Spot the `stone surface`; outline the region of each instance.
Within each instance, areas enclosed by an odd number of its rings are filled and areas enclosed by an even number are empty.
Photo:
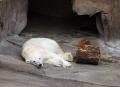
[[[69,68],[55,67],[54,66],[45,64],[44,68],[38,69],[34,66],[29,64],[26,64],[22,59],[20,55],[21,50],[21,46],[24,42],[26,40],[17,36],[14,36],[14,37],[7,38],[9,42],[4,41],[4,44],[1,46],[5,46],[0,50],[4,49],[4,53],[2,50],[0,53],[3,54],[3,53],[6,55],[0,55],[0,67],[6,71],[2,70],[0,71],[5,73],[3,73],[0,76],[0,80],[4,82],[8,81],[6,82],[8,83],[4,84],[0,83],[3,87],[7,85],[15,86],[15,84],[18,84],[24,86],[28,83],[35,86],[38,83],[32,82],[29,83],[29,80],[24,79],[24,74],[29,78],[35,78],[34,80],[39,82],[38,85],[38,86],[42,85],[41,80],[42,79],[44,80],[43,84],[48,84],[46,85],[44,86],[47,87],[47,85],[50,84],[49,81],[51,82],[51,85],[48,86],[53,87],[54,84],[59,87],[65,87],[69,85],[71,86],[69,87],[110,87],[114,86],[116,87],[120,87],[120,79],[119,81],[120,73],[119,75],[120,70],[119,68],[120,64],[118,61],[114,63],[103,63],[101,62],[99,66],[86,65],[76,64],[72,63],[72,67]],[[14,76],[15,75],[16,78],[19,78],[19,80],[15,81],[15,77],[11,79],[12,75],[9,77],[5,74],[12,72]],[[11,49],[15,49],[12,51],[8,51],[6,54],[6,48],[8,48],[9,46],[9,50]],[[23,82],[24,80],[25,84],[21,83],[22,80]],[[12,81],[14,84],[11,83],[11,81],[12,79]],[[18,53],[16,54],[15,52],[17,51]],[[4,74],[4,79],[3,77],[1,78]],[[36,79],[36,75],[37,77],[39,79]],[[20,74],[20,78],[19,76]],[[9,45],[6,45],[7,44]]]
[[[23,61],[16,58],[12,56],[0,55],[0,68],[1,66],[0,73],[1,71],[0,78],[0,82],[3,82],[7,84],[0,83],[0,86],[5,87],[8,85],[12,86],[19,87],[18,84],[21,85],[26,86],[26,84],[29,85],[27,84],[32,85],[29,87],[31,87],[34,85],[35,87],[39,87],[39,86],[44,84],[45,86],[43,87],[48,87],[47,84],[50,87],[54,87],[55,85],[59,87],[65,87],[69,85],[69,87],[111,87],[115,86],[116,87],[120,87],[120,70],[119,68],[120,64],[117,63],[116,65],[115,63],[108,65],[104,65],[96,66],[84,65],[72,64],[72,67],[69,68],[55,67],[51,65],[46,65],[42,68],[41,69],[37,69],[37,68],[29,64],[24,63]],[[42,80],[43,82],[40,81]],[[52,83],[49,83],[50,82]]]
[[[120,34],[119,28],[120,30],[120,24],[119,26],[120,20],[117,19],[120,19],[120,1],[118,0],[73,0],[73,10],[79,15],[83,15],[87,14],[89,15],[93,15],[97,13],[101,13],[98,17],[100,18],[96,20],[98,21],[96,23],[100,25],[97,26],[100,32],[101,36],[105,42],[106,44],[107,45],[111,47],[115,50],[120,49],[120,42],[119,38],[120,38],[119,32]],[[102,34],[101,32],[102,30]]]
[[[27,0],[1,0],[0,3],[0,40],[3,39],[4,39],[8,36],[18,34],[21,32],[26,25],[27,23],[27,8],[28,4]]]
[[[0,73],[1,71],[0,78],[0,86],[5,87],[9,85],[9,86],[14,87],[21,86],[25,87],[29,85],[29,86],[36,87],[44,86],[45,87],[72,87],[120,87],[120,79],[119,81],[120,73],[119,75],[120,70],[119,68],[120,64],[119,61],[120,59],[118,58],[113,57],[114,61],[111,62],[106,59],[106,61],[101,61],[99,66],[88,65],[76,64],[72,63],[72,67],[64,69],[65,68],[59,67],[55,67],[51,65],[45,65],[42,69],[38,69],[35,67],[29,64],[27,64],[22,60],[21,55],[21,47],[24,42],[25,41],[30,38],[35,37],[45,37],[54,39],[59,42],[60,46],[66,51],[72,51],[73,55],[76,54],[73,52],[76,52],[76,48],[75,48],[79,41],[84,38],[90,40],[90,41],[98,46],[98,43],[101,43],[101,39],[100,41],[97,37],[96,38],[94,33],[86,32],[78,30],[79,28],[83,29],[81,27],[77,27],[67,25],[63,22],[59,24],[59,22],[54,20],[49,22],[45,21],[45,18],[43,22],[41,19],[40,21],[38,17],[37,20],[32,20],[32,21],[26,29],[21,35],[20,37],[18,36],[14,36],[7,38],[7,41],[2,41],[0,44],[0,66],[1,68]],[[36,82],[31,82],[34,80]],[[105,49],[101,50],[104,51]]]

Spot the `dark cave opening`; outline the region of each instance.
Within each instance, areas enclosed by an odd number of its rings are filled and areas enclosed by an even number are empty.
[[[53,32],[54,31],[59,31],[57,32],[64,30],[65,32],[63,33],[73,33],[73,36],[80,37],[81,35],[81,33],[88,36],[99,36],[99,34],[98,30],[96,26],[96,17],[95,15],[91,17],[88,15],[77,15],[77,14],[73,12],[72,7],[72,1],[70,0],[40,0],[32,1],[34,0],[29,0],[28,15],[28,24],[26,28],[24,29],[22,33],[25,32],[36,33],[44,36],[44,34],[40,34],[41,32],[45,33],[43,32],[49,31]]]

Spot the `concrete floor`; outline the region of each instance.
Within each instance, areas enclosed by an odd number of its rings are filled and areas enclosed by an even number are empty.
[[[9,86],[10,87],[120,87],[120,67],[119,69],[120,64],[118,59],[114,58],[115,59],[111,61],[113,62],[105,61],[101,61],[100,65],[96,66],[90,65],[78,64],[72,63],[72,67],[68,68],[56,67],[49,65],[46,64],[43,68],[39,69],[38,70],[35,66],[28,64],[26,64],[22,59],[21,54],[20,56],[21,51],[21,47],[26,40],[32,37],[45,37],[55,39],[65,51],[70,51],[75,55],[76,48],[76,44],[83,38],[89,39],[92,43],[97,45],[97,41],[99,41],[98,35],[93,32],[89,31],[90,28],[92,28],[88,21],[87,23],[85,22],[89,20],[88,19],[84,19],[82,23],[81,21],[81,26],[76,25],[76,22],[75,24],[70,22],[70,20],[62,21],[64,20],[43,17],[37,18],[39,17],[36,17],[29,21],[28,25],[24,31],[19,35],[21,36],[14,36],[7,38],[7,41],[2,41],[0,45],[0,68],[1,66],[0,73],[0,86],[3,87]],[[87,28],[88,26],[88,32],[87,30],[86,32]]]

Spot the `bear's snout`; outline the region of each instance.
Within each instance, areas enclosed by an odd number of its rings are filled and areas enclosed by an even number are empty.
[[[42,67],[44,65],[40,64],[37,66],[38,69]]]

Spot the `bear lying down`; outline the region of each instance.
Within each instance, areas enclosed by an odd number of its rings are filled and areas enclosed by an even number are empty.
[[[57,66],[67,67],[71,66],[70,60],[71,61],[73,61],[73,57],[71,53],[69,52],[64,52],[58,44],[57,42],[51,39],[45,38],[33,38],[25,42],[22,48],[22,57],[25,59],[26,63],[30,63],[37,66],[38,67],[42,66],[45,64],[43,63],[51,64]]]

